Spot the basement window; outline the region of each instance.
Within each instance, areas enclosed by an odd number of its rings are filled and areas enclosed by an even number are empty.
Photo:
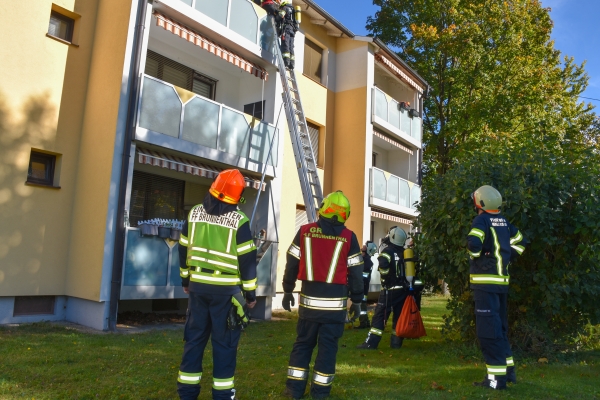
[[[70,43],[72,42],[73,35],[74,21],[73,19],[59,13],[53,10],[51,13],[48,30],[48,35],[53,37],[58,38]]]
[[[17,296],[14,300],[13,316],[43,315],[51,315],[55,314],[55,296]]]

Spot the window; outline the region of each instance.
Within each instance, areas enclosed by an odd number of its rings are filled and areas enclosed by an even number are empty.
[[[256,118],[260,119],[261,121],[263,118],[263,111],[265,103],[264,99],[262,102],[258,102],[245,105],[244,106],[244,113],[251,115]]]
[[[320,127],[314,124],[307,121],[308,128],[311,145],[314,156],[317,161],[317,165],[318,164],[319,156],[319,141]]]
[[[295,230],[298,231],[302,225],[308,224],[308,219],[305,207],[302,205],[296,205]]]
[[[42,153],[32,150],[30,156],[27,179],[27,183],[30,183],[42,185],[53,186],[54,182],[54,175],[56,156],[50,154]]]
[[[162,80],[166,82],[193,92],[201,96],[214,100],[215,96],[216,86],[217,81],[198,72],[188,67],[150,50],[148,50],[145,68],[145,74]]]
[[[304,54],[304,74],[317,82],[321,82],[322,78],[322,59],[323,49],[313,42],[306,38],[305,37]]]
[[[68,42],[72,42],[74,22],[74,20],[59,13],[53,10],[51,13],[48,30],[48,35],[64,40]]]
[[[183,206],[185,181],[151,174],[134,170],[133,175],[129,218],[131,226],[137,226],[139,221],[156,218],[171,219],[185,219],[185,212]]]
[[[55,296],[18,296],[14,298],[13,316],[40,315],[50,315],[55,314]]]
[[[374,240],[374,239],[375,221],[370,221],[370,241],[373,242]]]
[[[378,154],[374,152],[372,154],[372,167],[376,167],[377,163],[376,160],[377,162],[377,156]]]

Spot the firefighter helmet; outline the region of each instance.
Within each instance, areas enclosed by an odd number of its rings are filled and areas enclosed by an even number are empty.
[[[499,191],[493,187],[488,185],[483,185],[470,195],[477,210],[481,209],[488,213],[493,214],[499,214],[502,201],[502,197]]]
[[[372,256],[377,252],[377,245],[374,243],[370,241],[369,240],[366,244],[366,251],[367,255]]]
[[[244,202],[242,194],[246,186],[244,178],[238,169],[228,169],[219,173],[209,189],[210,194],[219,200],[229,204],[237,204],[241,201]]]
[[[405,242],[407,238],[407,234],[406,233],[402,228],[396,226],[391,228],[388,234],[390,242],[395,245],[400,246],[404,246]]]
[[[331,193],[324,198],[321,204],[319,211],[320,215],[325,218],[332,219],[336,218],[338,222],[344,223],[349,218],[350,214],[350,203],[347,197],[343,193],[342,191],[337,191]]]

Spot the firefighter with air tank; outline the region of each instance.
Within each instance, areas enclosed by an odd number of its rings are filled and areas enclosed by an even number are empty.
[[[378,262],[378,268],[381,278],[382,289],[380,293],[377,305],[371,323],[371,328],[364,343],[360,344],[356,348],[373,350],[377,348],[382,338],[383,332],[389,316],[393,313],[392,326],[395,327],[405,302],[409,295],[414,295],[416,301],[419,306],[423,284],[416,276],[414,264],[416,260],[413,256],[411,248],[405,249],[407,242],[407,234],[401,227],[392,227],[382,242],[387,246],[379,253]],[[390,342],[390,348],[396,349],[401,348],[404,339],[396,336],[392,331]],[[411,240],[407,243],[411,245]]]

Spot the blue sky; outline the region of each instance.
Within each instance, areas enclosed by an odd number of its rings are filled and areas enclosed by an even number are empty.
[[[586,70],[590,78],[589,86],[582,96],[599,99],[595,100],[581,99],[583,101],[592,103],[597,106],[596,112],[600,114],[600,0],[542,0],[542,4],[546,7],[552,7],[551,16],[554,22],[554,28],[552,36],[555,41],[555,47],[565,55],[573,56],[578,64],[587,59]],[[373,16],[378,9],[370,0],[316,0],[317,3],[357,35],[367,35],[365,27],[367,16]]]

